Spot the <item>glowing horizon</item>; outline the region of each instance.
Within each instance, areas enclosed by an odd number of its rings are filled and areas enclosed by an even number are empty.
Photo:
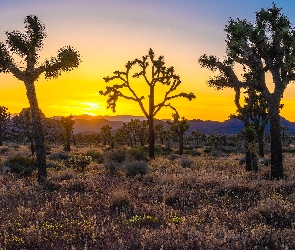
[[[196,1],[169,1],[169,5],[163,0],[158,1],[138,2],[127,0],[123,2],[118,0],[102,1],[87,0],[82,2],[77,0],[69,1],[41,1],[33,0],[28,3],[21,3],[5,2],[0,0],[1,4],[0,41],[6,41],[5,31],[24,30],[23,18],[30,14],[36,15],[45,24],[47,36],[43,49],[40,53],[40,62],[55,55],[59,48],[70,45],[81,52],[82,62],[78,68],[71,72],[62,74],[58,79],[45,80],[43,74],[35,84],[40,108],[47,117],[88,114],[93,115],[126,115],[143,116],[141,109],[136,103],[122,99],[118,99],[116,113],[106,109],[106,97],[99,95],[99,90],[104,90],[107,85],[102,78],[111,75],[114,70],[123,70],[126,62],[147,54],[149,47],[153,49],[156,57],[163,55],[167,67],[174,66],[176,74],[180,76],[182,82],[177,91],[193,92],[197,97],[190,102],[182,98],[172,101],[180,115],[188,119],[197,119],[223,121],[227,119],[230,114],[235,113],[234,95],[232,90],[217,91],[207,86],[206,81],[212,74],[209,70],[201,68],[198,64],[198,58],[204,53],[222,58],[225,52],[225,33],[223,29],[230,17],[254,20],[255,12],[271,6],[273,0],[239,2],[232,0],[222,3],[218,0],[212,0],[200,3]],[[6,106],[11,114],[18,113],[24,108],[29,107],[24,84],[16,79],[10,74],[1,73],[0,100],[0,106]],[[285,105],[280,114],[288,120],[295,121],[295,85],[289,85],[282,101]],[[287,15],[291,22],[295,25],[295,18],[291,10],[295,8],[295,3],[285,0],[280,0],[275,3],[283,9],[283,13]],[[167,108],[160,111],[156,118],[161,119],[171,118],[172,110]],[[140,86],[140,91],[145,88]],[[158,94],[164,93],[160,90]]]

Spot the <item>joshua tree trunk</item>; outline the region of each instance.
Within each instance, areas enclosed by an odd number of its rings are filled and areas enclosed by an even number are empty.
[[[69,131],[67,131],[66,134],[66,138],[65,151],[70,152],[71,151],[70,142],[70,137],[71,135]],[[106,145],[106,143],[104,140],[104,145]]]
[[[35,80],[26,80],[25,82],[27,98],[28,98],[30,106],[32,122],[33,132],[35,143],[36,155],[38,167],[38,183],[42,183],[46,180],[47,176],[46,167],[46,159],[44,143],[44,137],[43,130],[41,122],[41,118],[39,110],[38,103],[35,90],[34,81]]]
[[[148,119],[149,131],[149,156],[150,158],[154,158],[154,153],[155,149],[154,142],[155,144],[154,126],[154,119],[153,115],[154,111],[154,87],[151,83],[150,89],[149,102],[149,115]]]
[[[261,127],[258,131],[257,139],[258,139],[259,152],[259,156],[263,158],[264,156],[264,133],[265,127]]]
[[[180,133],[179,138],[179,154],[182,155],[183,154],[184,142],[184,133]]]
[[[35,150],[34,139],[32,138],[30,138],[30,143],[31,155],[33,156],[35,154]]]
[[[247,138],[245,138],[245,151],[246,149],[245,156],[245,165],[246,163],[245,170],[248,171],[252,171],[251,157],[251,153],[249,149]],[[246,128],[250,125],[248,121],[244,121],[244,128]]]
[[[3,136],[1,130],[2,132],[2,128],[0,128],[0,146],[4,145],[3,144]]]
[[[280,116],[279,114],[280,98],[269,98],[268,102],[269,108],[270,126],[271,148],[271,178],[274,179],[282,179],[284,175],[283,176],[282,154],[281,132],[280,129]]]

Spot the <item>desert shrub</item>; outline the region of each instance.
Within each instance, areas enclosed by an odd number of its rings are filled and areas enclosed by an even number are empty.
[[[20,178],[27,177],[33,174],[32,173],[32,172],[37,169],[37,163],[35,159],[30,157],[26,157],[18,155],[14,156],[5,161],[4,165],[10,168],[10,172],[14,174],[18,177]]]
[[[136,148],[131,148],[128,152],[128,156],[130,157],[127,157],[131,160],[140,161],[147,161],[148,158],[147,157],[148,155],[144,147],[134,147]]]
[[[120,167],[120,164],[116,162],[112,161],[107,161],[109,162],[105,162],[104,165],[105,169],[107,173],[114,176],[117,175],[118,171]]]
[[[143,175],[147,173],[148,169],[148,164],[144,161],[132,161],[134,162],[130,162],[125,165],[126,169],[126,176],[129,177],[135,177],[137,175]]]
[[[43,187],[42,185],[44,191],[52,192],[57,191],[61,190],[60,189],[60,185],[59,184],[52,181],[46,181],[43,185]]]
[[[101,152],[99,151],[89,150],[91,151],[87,151],[86,154],[87,156],[91,156],[93,161],[94,161],[100,164],[101,163],[103,163],[103,156]]]
[[[109,162],[113,162],[122,163],[126,160],[127,154],[127,150],[122,148],[117,148],[107,151],[104,155],[104,163]]]
[[[180,165],[184,168],[190,168],[193,164],[194,162],[192,158],[187,156],[183,155],[180,160]]]
[[[77,175],[77,173],[74,169],[68,168],[61,170],[54,173],[54,175],[50,178],[53,180],[57,182],[66,180],[70,180],[76,177]]]
[[[178,194],[171,193],[169,194],[164,197],[165,205],[174,207],[176,206],[180,206],[181,202],[181,200],[180,196],[176,195]]]
[[[260,164],[264,166],[270,166],[271,164],[271,158],[264,158],[260,160]]]
[[[233,153],[237,150],[235,148],[229,147],[223,146],[225,147],[221,147],[221,151],[228,154],[231,153]]]
[[[75,154],[77,155],[72,155],[66,162],[66,166],[76,169],[82,172],[84,171],[87,166],[91,163],[93,157],[80,154]]]
[[[77,193],[85,192],[86,188],[86,184],[82,181],[80,180],[76,180],[72,182],[70,182],[67,186],[67,191],[70,192],[79,192]]]
[[[0,154],[4,154],[8,152],[9,150],[10,149],[6,146],[1,146],[0,149]]]
[[[104,156],[104,166],[108,174],[113,175],[117,175],[119,170],[122,169],[123,169],[124,163],[126,161],[127,155],[127,150],[125,149],[120,148],[116,148],[106,152]]]
[[[50,154],[49,159],[52,160],[56,160],[54,161],[61,160],[68,160],[70,156],[69,154],[61,151],[59,152],[55,152]]]
[[[174,160],[179,158],[179,155],[175,154],[169,154],[168,156],[167,154],[167,158],[171,161],[175,161]]]
[[[190,155],[193,156],[199,156],[202,154],[198,151],[193,149],[189,150],[184,150],[184,154]]]
[[[211,147],[205,147],[204,152],[205,153],[211,153],[212,149]]]
[[[246,163],[246,158],[244,155],[239,161],[239,165],[242,165]]]
[[[132,211],[132,207],[129,196],[128,195],[126,192],[120,190],[113,193],[110,205],[110,209],[112,212],[121,213],[127,213]]]

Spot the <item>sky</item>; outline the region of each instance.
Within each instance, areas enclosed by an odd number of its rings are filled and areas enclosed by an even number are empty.
[[[192,92],[196,95],[196,99],[189,101],[182,98],[176,99],[170,103],[176,107],[180,115],[188,119],[196,119],[220,121],[226,120],[230,114],[235,113],[234,93],[231,89],[219,91],[207,86],[206,82],[212,74],[209,70],[200,67],[198,60],[202,54],[215,55],[221,59],[225,54],[225,42],[226,36],[224,28],[230,17],[234,19],[238,18],[254,21],[256,12],[263,8],[271,7],[273,0],[129,0],[11,0],[0,0],[0,41],[5,41],[6,37],[5,32],[15,30],[24,31],[24,18],[28,15],[36,15],[45,25],[47,35],[43,49],[40,53],[40,61],[55,55],[60,48],[65,46],[70,45],[80,52],[82,61],[79,67],[71,72],[62,74],[58,79],[45,80],[42,74],[35,84],[39,106],[47,117],[87,114],[94,115],[144,115],[137,103],[119,98],[117,105],[116,113],[106,109],[106,97],[100,95],[98,91],[103,90],[109,85],[104,82],[103,77],[110,76],[116,70],[124,70],[126,62],[144,56],[151,47],[156,57],[163,56],[167,67],[174,66],[176,74],[180,75],[181,83],[177,92]],[[7,107],[10,114],[19,113],[21,109],[29,106],[26,95],[24,83],[15,79],[11,74],[0,73],[0,105]],[[295,121],[295,85],[291,84],[286,90],[283,100],[284,107],[280,114],[290,121]],[[295,27],[295,1],[285,0],[276,0],[277,4]],[[131,82],[137,92],[147,96],[147,88],[141,80]],[[172,117],[172,109],[166,108],[160,111],[155,118],[162,119],[168,119]],[[167,89],[160,87],[156,89],[156,100],[160,101]]]

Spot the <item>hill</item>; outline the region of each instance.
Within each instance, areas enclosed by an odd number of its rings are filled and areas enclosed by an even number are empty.
[[[75,116],[74,133],[89,132],[100,132],[101,127],[105,125],[111,126],[113,131],[115,131],[122,127],[124,123],[128,122],[132,119],[137,119],[144,120],[144,116],[132,116],[128,115],[118,116],[98,116],[82,115],[80,116]],[[208,135],[214,133],[224,135],[235,134],[243,129],[243,122],[237,119],[229,119],[222,122],[208,120],[204,121],[199,119],[195,119],[191,120],[187,120],[190,126],[187,133],[198,130],[203,133]],[[290,133],[295,133],[295,122],[291,122],[282,117],[281,118],[281,122],[282,126],[286,128],[286,131]],[[155,120],[155,123],[165,123],[165,120]],[[269,132],[269,123],[266,128],[266,132]]]

